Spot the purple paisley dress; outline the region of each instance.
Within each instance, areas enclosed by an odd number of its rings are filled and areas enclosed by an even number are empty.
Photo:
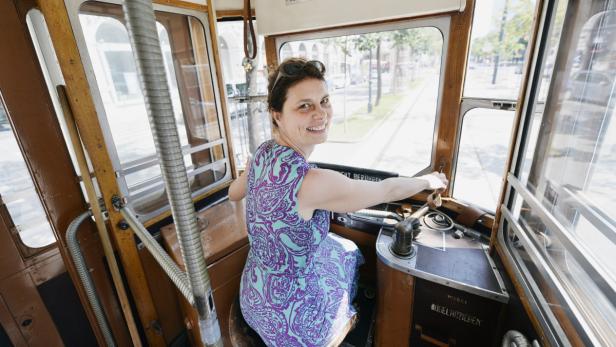
[[[242,276],[240,292],[240,307],[246,321],[261,337],[268,346],[326,346],[336,337],[337,333],[357,312],[351,304],[356,291],[357,277],[357,267],[363,263],[363,258],[356,245],[351,241],[329,233],[329,212],[317,209],[309,221],[303,220],[297,210],[297,194],[305,175],[311,167],[301,155],[289,147],[282,146],[271,140],[262,144],[256,151],[249,171],[246,210],[250,249]]]

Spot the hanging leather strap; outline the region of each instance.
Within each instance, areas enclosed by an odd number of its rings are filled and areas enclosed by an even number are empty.
[[[250,0],[244,0],[243,17],[243,29],[244,49],[245,57],[251,60],[255,59],[257,54],[257,43],[256,38],[251,11],[251,7]],[[248,35],[250,32],[252,51],[249,51],[248,40]]]

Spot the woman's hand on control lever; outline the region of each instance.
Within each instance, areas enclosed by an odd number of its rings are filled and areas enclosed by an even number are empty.
[[[448,185],[448,181],[444,173],[440,173],[435,171],[429,174],[418,177],[424,180],[427,182],[426,190],[433,190],[437,192],[435,193],[440,193],[444,191]]]
[[[446,189],[448,182],[447,178],[443,173],[433,172],[433,173],[419,177],[428,181],[428,189],[433,191],[427,198],[427,203],[430,207],[434,209],[440,207],[442,203],[441,197],[440,193]]]

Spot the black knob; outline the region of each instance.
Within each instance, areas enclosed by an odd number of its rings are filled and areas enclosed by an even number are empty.
[[[403,257],[407,257],[412,255],[413,251],[412,243],[415,236],[419,231],[420,223],[419,218],[410,217],[396,224],[394,228],[393,240],[390,246],[391,250],[395,255]]]

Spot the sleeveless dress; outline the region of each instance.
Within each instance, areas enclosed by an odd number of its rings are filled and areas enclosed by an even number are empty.
[[[279,145],[272,139],[259,146],[250,165],[246,201],[246,215],[249,237],[250,249],[242,276],[240,290],[240,305],[242,313],[249,326],[257,332],[268,346],[326,346],[336,337],[336,333],[357,313],[351,304],[356,292],[357,268],[364,260],[356,245],[351,241],[328,232],[330,213],[324,210],[316,210],[310,220],[304,221],[297,211],[297,195],[303,179],[311,167],[301,155],[291,148]]]

